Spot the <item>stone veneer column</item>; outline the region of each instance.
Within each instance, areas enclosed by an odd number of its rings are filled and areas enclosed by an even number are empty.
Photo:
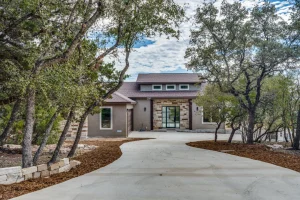
[[[162,128],[162,107],[165,106],[179,106],[180,108],[180,129],[189,129],[189,100],[187,99],[154,99],[153,102],[153,129],[158,129]]]

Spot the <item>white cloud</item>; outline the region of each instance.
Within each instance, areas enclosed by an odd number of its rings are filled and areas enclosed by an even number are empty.
[[[184,58],[186,48],[188,47],[189,41],[190,30],[193,25],[193,21],[189,20],[188,22],[184,22],[180,27],[181,34],[179,40],[173,39],[175,38],[168,39],[165,37],[149,38],[156,42],[148,46],[135,49],[135,51],[131,53],[130,58],[130,67],[127,73],[132,76],[131,80],[135,80],[134,79],[138,73],[155,73],[173,71],[186,71],[185,64],[187,62]],[[175,0],[179,5],[185,6],[186,10],[187,17],[193,18],[196,8],[204,2],[204,0]],[[275,1],[271,3],[275,4],[279,14],[285,19],[288,19],[288,14],[289,5],[287,1]],[[245,7],[250,8],[257,4],[263,2],[260,0],[246,0],[242,2]],[[117,68],[120,69],[124,66],[123,60],[125,56],[121,55],[116,63]],[[215,4],[219,7],[222,1],[218,0]],[[235,0],[231,0],[228,2],[232,2]]]

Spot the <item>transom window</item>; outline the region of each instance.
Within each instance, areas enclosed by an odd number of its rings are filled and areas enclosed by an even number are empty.
[[[162,85],[152,85],[152,90],[162,90]]]
[[[180,90],[189,90],[189,84],[180,84],[179,87]]]
[[[166,85],[166,90],[176,90],[176,85],[172,84],[174,85]]]
[[[100,129],[112,129],[112,107],[103,107],[101,108],[100,119]]]

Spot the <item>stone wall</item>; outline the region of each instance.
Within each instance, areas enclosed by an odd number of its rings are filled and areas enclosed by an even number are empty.
[[[153,129],[158,129],[162,128],[162,107],[165,106],[179,106],[180,108],[180,129],[189,129],[189,100],[187,99],[156,99],[154,100],[153,101]]]
[[[80,165],[80,161],[72,160],[70,162],[68,158],[65,158],[49,166],[46,165],[48,164],[44,164],[27,168],[23,168],[23,169],[19,166],[16,167],[0,168],[0,184],[9,184],[18,183],[26,180],[35,178],[48,177],[54,174],[65,172],[69,171],[70,169],[74,168],[79,165]]]

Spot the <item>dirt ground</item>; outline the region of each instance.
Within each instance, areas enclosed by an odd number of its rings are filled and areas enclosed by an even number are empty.
[[[205,149],[217,151],[239,156],[253,159],[258,160],[276,165],[286,168],[291,169],[295,171],[300,172],[300,155],[299,151],[291,150],[273,150],[263,144],[256,144],[252,145],[239,143],[232,143],[230,144],[225,141],[220,141],[215,143],[214,141],[200,141],[196,142],[191,142],[186,144],[189,146]],[[232,151],[223,152],[227,150],[234,150]]]
[[[0,152],[0,168],[10,167],[15,166],[21,166],[22,160],[22,155],[20,154],[16,154],[6,153]],[[48,153],[45,153],[41,155],[38,161],[38,164],[42,164],[46,163],[50,160],[52,155]],[[67,157],[67,154],[60,154],[60,158],[64,158]]]
[[[119,147],[124,143],[144,139],[131,139],[126,139],[98,139],[86,140],[79,142],[82,144],[95,145],[99,147],[96,149],[75,157],[74,158],[82,163],[76,168],[72,169],[68,172],[52,175],[51,177],[45,178],[33,179],[19,183],[8,185],[0,185],[0,199],[5,200],[38,190],[66,181],[70,179],[90,172],[103,167],[111,163],[119,158],[122,154],[122,153]],[[17,154],[13,156],[21,156]]]

